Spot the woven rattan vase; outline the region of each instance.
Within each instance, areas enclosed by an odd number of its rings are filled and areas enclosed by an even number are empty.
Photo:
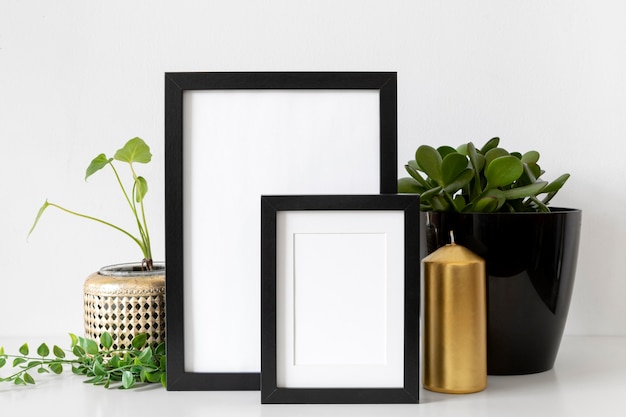
[[[155,263],[153,271],[142,271],[140,263],[111,265],[103,268],[87,277],[84,283],[84,326],[85,336],[98,342],[102,333],[107,332],[112,336],[115,349],[125,349],[130,347],[132,339],[136,333],[146,333],[149,344],[157,344],[165,341],[165,263]]]

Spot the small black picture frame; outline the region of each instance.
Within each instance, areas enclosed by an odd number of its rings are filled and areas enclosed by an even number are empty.
[[[419,403],[419,321],[420,277],[419,242],[419,197],[415,195],[308,195],[304,196],[261,196],[262,251],[262,367],[261,390],[262,403]]]
[[[397,76],[395,72],[178,72],[165,74],[165,239],[167,270],[166,296],[168,305],[166,320],[167,368],[167,390],[260,390],[260,251],[259,196],[263,194],[350,193],[375,193],[394,194],[397,190]]]

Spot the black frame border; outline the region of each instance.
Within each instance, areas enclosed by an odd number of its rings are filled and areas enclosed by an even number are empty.
[[[185,360],[184,356],[183,265],[184,248],[183,223],[183,93],[187,90],[287,89],[376,89],[380,91],[380,193],[393,194],[397,192],[397,72],[171,72],[165,74],[165,223],[167,275],[166,296],[168,303],[166,320],[167,372],[167,390],[260,390],[260,373],[217,373],[187,372],[184,368]]]
[[[356,196],[336,195],[308,196],[261,196],[262,253],[261,262],[262,279],[261,286],[262,305],[261,320],[262,331],[261,356],[261,396],[263,404],[282,403],[370,404],[379,403],[419,403],[419,321],[420,299],[419,218],[419,195],[360,195]],[[278,212],[290,210],[398,210],[404,212],[404,238],[405,242],[404,271],[404,388],[282,388],[277,386],[276,331],[276,242],[276,217]]]

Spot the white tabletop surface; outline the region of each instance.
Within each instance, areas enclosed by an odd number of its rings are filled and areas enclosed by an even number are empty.
[[[158,384],[127,391],[98,387],[83,383],[83,377],[73,375],[67,370],[60,376],[37,375],[37,385],[20,388],[8,383],[0,383],[0,409],[3,416],[17,415],[118,416],[224,416],[303,416],[383,416],[387,417],[402,416],[483,416],[522,416],[526,417],[557,416],[626,416],[626,337],[565,336],[554,369],[538,374],[519,376],[489,376],[487,389],[479,393],[462,395],[440,394],[422,390],[420,394],[420,404],[362,405],[261,405],[259,392],[168,392]],[[8,353],[13,353],[24,340],[0,340]],[[7,375],[7,367],[0,369],[0,375]]]

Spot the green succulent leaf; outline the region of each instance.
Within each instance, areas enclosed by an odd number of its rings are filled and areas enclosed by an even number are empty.
[[[467,145],[467,151],[471,164],[474,169],[476,175],[482,171],[485,166],[485,160],[484,155],[477,152],[473,143],[469,142]]]
[[[462,172],[467,169],[468,163],[467,157],[456,152],[447,154],[443,159],[441,165],[442,177],[442,181],[443,182],[439,183],[445,187],[455,181]]]
[[[27,343],[25,343],[21,345],[18,350],[20,354],[24,355],[25,356],[29,354],[29,347]]]
[[[437,186],[426,191],[420,195],[420,201],[425,202],[429,202],[432,197],[441,193],[443,189],[441,186]]]
[[[444,191],[450,194],[453,194],[460,190],[471,182],[474,177],[474,173],[472,169],[466,168],[452,181],[444,188]]]
[[[493,160],[485,169],[485,176],[487,180],[487,189],[506,186],[511,184],[521,176],[523,172],[523,165],[521,161],[513,156],[510,155],[506,156],[502,156]]]
[[[529,197],[530,196],[535,196],[543,191],[548,183],[545,181],[540,181],[525,186],[512,188],[508,190],[503,191],[505,198],[509,200]]]
[[[472,211],[479,212],[494,212],[504,205],[506,198],[503,191],[496,189],[488,189],[474,202]]]
[[[555,180],[551,182],[544,188],[543,192],[546,193],[551,193],[559,191],[569,178],[571,174],[567,173],[560,176]]]
[[[445,211],[449,208],[449,204],[444,197],[443,197],[439,195],[434,195],[430,200],[433,210],[438,211]]]
[[[500,137],[495,137],[491,139],[480,149],[480,153],[484,155],[490,150],[498,147],[500,141]]]
[[[429,184],[413,166],[408,164],[404,166],[406,170],[412,178],[416,180],[421,186],[425,188],[429,188]]]
[[[494,148],[490,150],[485,154],[485,167],[488,167],[493,160],[499,157],[509,155],[509,152],[502,148]]]
[[[539,160],[540,156],[539,152],[532,150],[534,151],[529,151],[523,154],[521,158],[522,162],[530,164],[537,164],[538,160]]]
[[[422,194],[425,189],[416,181],[412,178],[408,177],[398,179],[398,193]]]
[[[141,163],[147,163],[151,161],[152,154],[149,147],[140,137],[136,137],[129,140],[121,149],[117,150],[114,156],[114,159],[122,162],[132,163],[136,162]]]
[[[0,367],[1,369],[4,365],[5,367],[6,362],[6,358],[2,357],[0,357]]]
[[[442,176],[442,157],[436,149],[427,145],[421,145],[416,152],[415,159],[417,163],[431,179],[441,185],[443,181]]]
[[[441,146],[437,148],[437,150],[443,159],[444,158],[449,154],[453,153],[457,153],[457,150],[454,148],[450,146]]]
[[[107,158],[105,154],[101,153],[93,159],[87,169],[86,168],[85,180],[93,174],[108,165],[114,158]]]

